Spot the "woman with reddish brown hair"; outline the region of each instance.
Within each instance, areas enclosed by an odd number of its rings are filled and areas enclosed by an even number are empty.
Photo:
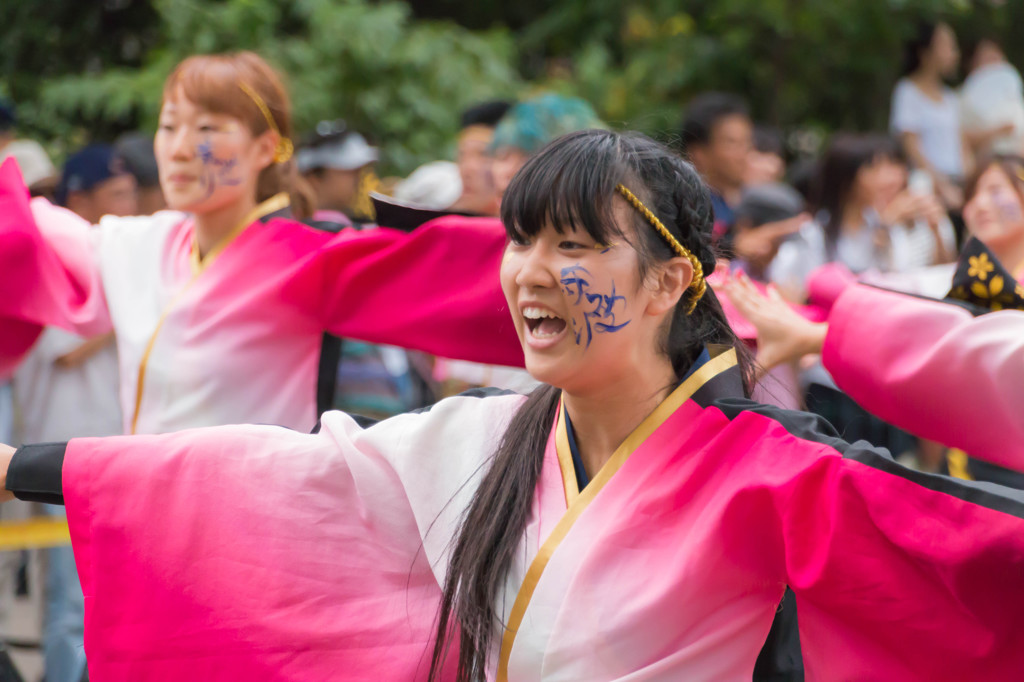
[[[500,292],[483,273],[497,270],[505,236],[497,220],[446,218],[424,226],[411,235],[386,229],[331,235],[290,220],[293,164],[290,103],[280,76],[255,53],[192,56],[179,64],[166,81],[155,147],[161,182],[170,209],[149,217],[105,218],[95,227],[42,200],[30,200],[13,161],[0,168],[0,334],[0,371],[13,367],[44,325],[55,325],[89,336],[115,330],[120,361],[122,406],[126,433],[161,433],[190,427],[246,422],[273,423],[307,431],[316,421],[317,366],[323,332],[410,347],[437,354],[491,363],[520,364],[521,354]],[[481,329],[493,335],[492,343],[478,343]]]

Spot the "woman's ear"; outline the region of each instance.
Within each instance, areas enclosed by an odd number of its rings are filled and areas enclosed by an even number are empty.
[[[676,257],[661,265],[657,273],[652,273],[653,278],[648,287],[651,294],[651,300],[648,304],[646,312],[650,315],[659,316],[671,311],[678,303],[689,287],[693,279],[693,266],[687,258],[681,257]]]
[[[272,130],[267,130],[254,139],[256,165],[261,170],[270,166],[274,161],[275,154],[280,137],[280,135]]]

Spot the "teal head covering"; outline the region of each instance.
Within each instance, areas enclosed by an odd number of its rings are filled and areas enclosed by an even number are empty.
[[[491,145],[492,152],[507,146],[517,148],[531,155],[556,138],[569,133],[586,129],[607,127],[599,118],[591,106],[583,99],[553,94],[546,94],[517,104],[501,119],[495,131]]]

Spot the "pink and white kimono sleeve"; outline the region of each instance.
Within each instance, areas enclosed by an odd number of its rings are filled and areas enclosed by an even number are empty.
[[[0,166],[0,267],[5,275],[0,280],[0,317],[41,325],[60,326],[84,336],[106,333],[111,327],[99,271],[96,265],[90,224],[68,210],[52,206],[44,200],[30,200],[16,162],[10,158]]]
[[[523,397],[512,395],[491,400],[458,397],[421,414],[404,415],[364,430],[342,412],[326,413],[320,433],[309,435],[269,426],[214,427],[164,435],[72,440],[67,447],[63,470],[64,492],[75,555],[85,597],[85,642],[91,677],[100,680],[421,680],[426,678],[445,563],[441,557],[482,466],[481,454],[491,452],[504,424]]]
[[[57,325],[84,335],[100,334],[111,329],[97,269],[93,261],[88,224],[69,211],[55,208],[43,200],[31,201],[16,162],[9,158],[0,167],[0,272],[4,273],[0,281],[0,377],[9,375],[32,346],[45,325]],[[49,234],[44,236],[36,227],[32,210],[41,211]]]
[[[872,413],[915,434],[959,449],[994,464],[1024,472],[1024,312],[1004,311],[974,317],[958,306],[862,286],[853,286],[840,297],[831,311],[822,361],[842,389]]]
[[[392,230],[379,230],[379,237],[361,232],[358,240],[340,238],[325,247],[317,261],[322,278],[323,298],[320,307],[325,329],[339,336],[414,348],[442,356],[484,363],[522,367],[523,361],[521,346],[499,281],[499,270],[507,238],[500,221],[494,219],[453,216],[435,219],[396,239]]]
[[[823,438],[823,457],[805,467],[798,478],[774,489],[785,553],[786,581],[795,593],[804,663],[809,680],[913,680],[1013,679],[1024,666],[1024,635],[1018,615],[1024,603],[1024,541],[1024,495],[998,486],[966,486],[952,478],[909,471],[863,443],[850,445]]]

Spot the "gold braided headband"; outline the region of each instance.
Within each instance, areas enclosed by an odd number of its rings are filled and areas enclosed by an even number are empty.
[[[289,160],[293,154],[294,148],[292,141],[288,138],[282,135],[268,107],[260,95],[247,84],[240,81],[239,86],[254,102],[260,110],[268,125],[274,132],[278,134],[279,138],[273,159],[275,163],[283,163]]]
[[[693,277],[690,287],[695,292],[689,305],[687,313],[692,313],[700,299],[704,295],[707,286],[704,276],[702,265],[695,255],[691,252],[675,238],[658,218],[627,188],[620,183],[616,189],[656,230],[675,252],[689,260],[693,270]]]

